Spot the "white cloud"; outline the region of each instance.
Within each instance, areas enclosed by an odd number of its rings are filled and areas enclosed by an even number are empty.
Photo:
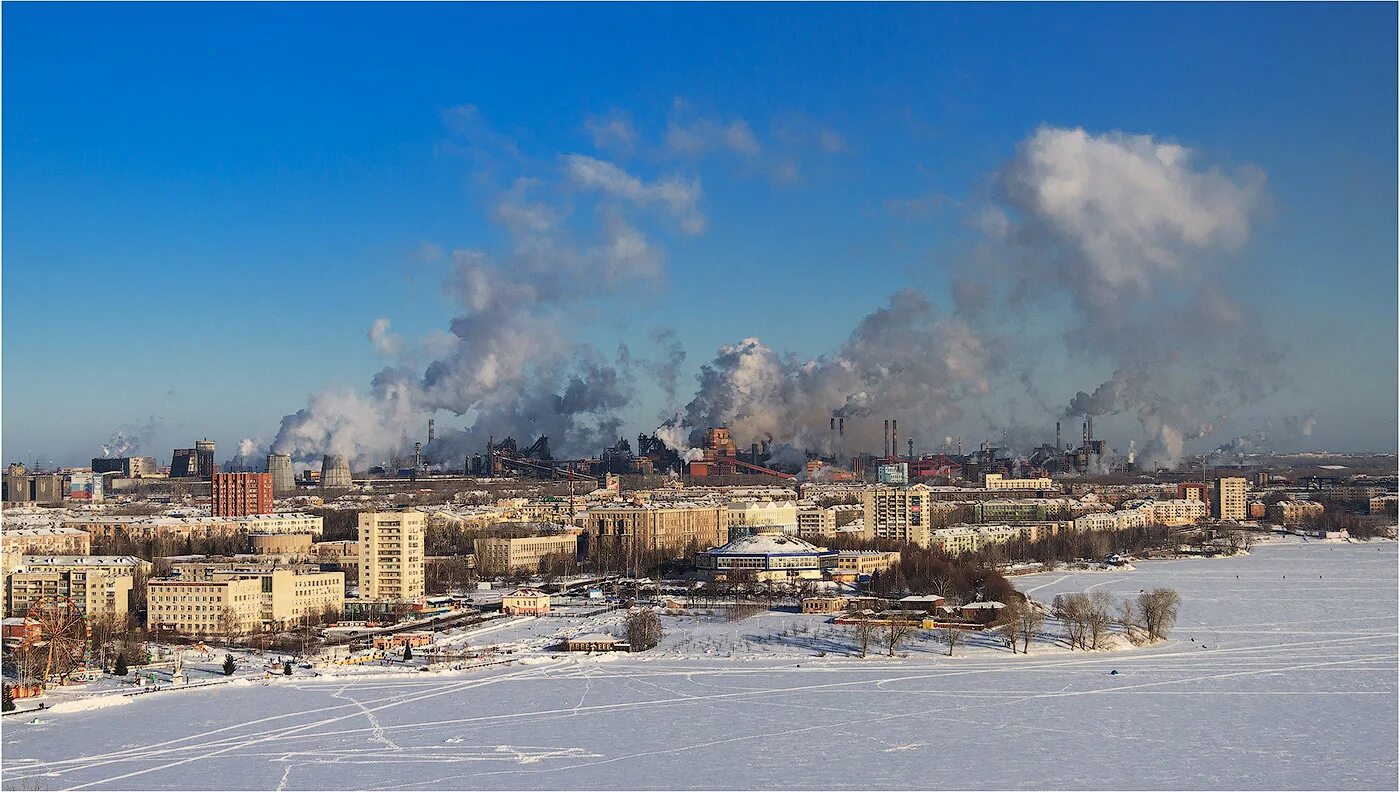
[[[566,176],[573,183],[584,188],[597,190],[640,206],[659,206],[680,222],[683,231],[690,234],[701,233],[705,228],[705,221],[697,206],[703,194],[698,179],[687,180],[679,176],[673,176],[650,183],[628,173],[613,163],[579,154],[567,154],[564,158]]]

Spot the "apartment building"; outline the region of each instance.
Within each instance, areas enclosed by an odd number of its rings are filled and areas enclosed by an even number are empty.
[[[473,546],[477,567],[485,574],[500,574],[518,572],[534,573],[538,571],[541,560],[550,555],[566,555],[571,558],[577,557],[579,537],[574,533],[557,534],[512,538],[495,537],[474,539]]]
[[[86,555],[90,554],[91,538],[87,532],[79,529],[60,526],[49,527],[17,528],[4,530],[0,535],[0,550],[7,558],[25,555]]]
[[[918,484],[906,487],[878,486],[862,491],[862,500],[866,537],[906,542],[923,547],[929,546],[929,536],[930,522],[928,518],[929,488],[925,485]]]
[[[301,568],[222,570],[215,569],[183,570],[180,577],[151,580],[147,588],[148,625],[194,636],[240,634],[262,629],[275,629],[294,624],[306,618],[316,618],[329,611],[342,612],[344,608],[344,574],[340,572],[322,572]]]
[[[1150,502],[1153,522],[1158,525],[1171,526],[1178,526],[1192,524],[1204,519],[1208,516],[1209,507],[1206,503],[1193,499],[1163,499]]]
[[[1266,518],[1269,522],[1281,525],[1305,525],[1318,521],[1323,515],[1325,511],[1324,503],[1302,500],[1285,500],[1266,507]]]
[[[1227,520],[1244,520],[1247,516],[1247,497],[1249,488],[1248,479],[1241,477],[1222,477],[1217,480],[1214,495],[1213,513],[1216,518]]]
[[[1006,478],[1000,473],[986,473],[983,478],[983,488],[990,490],[1018,490],[1041,491],[1053,489],[1054,485],[1050,478]]]
[[[359,566],[359,595],[361,599],[382,600],[414,600],[425,594],[425,514],[414,510],[388,512],[363,512],[359,514],[358,534]]]
[[[143,541],[153,539],[180,539],[231,536],[239,532],[252,533],[309,533],[316,537],[323,533],[323,519],[318,516],[296,513],[278,513],[240,517],[160,517],[138,516],[98,516],[66,519],[62,527],[86,531],[94,539],[107,540],[122,536],[134,541]]]
[[[214,473],[211,482],[211,515],[218,517],[238,517],[271,513],[273,508],[273,494],[272,475],[268,473]]]
[[[32,604],[41,597],[56,598],[71,598],[78,609],[91,616],[102,615],[124,616],[128,610],[136,569],[149,570],[148,562],[129,556],[82,556],[19,556],[17,565],[4,577],[5,609],[9,615],[23,615]]]
[[[614,548],[626,551],[630,546],[646,550],[683,550],[689,546],[712,547],[724,544],[729,538],[724,506],[707,504],[677,505],[663,506],[612,506],[591,508],[586,512],[584,521],[585,555]]]
[[[797,510],[796,515],[797,534],[800,538],[809,539],[836,536],[837,529],[863,517],[864,507],[856,504],[839,504],[828,507],[809,506]]]

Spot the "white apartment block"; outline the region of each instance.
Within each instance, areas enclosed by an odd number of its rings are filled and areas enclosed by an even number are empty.
[[[359,595],[361,599],[380,600],[415,600],[425,594],[425,514],[414,510],[388,512],[363,512],[359,514]]]

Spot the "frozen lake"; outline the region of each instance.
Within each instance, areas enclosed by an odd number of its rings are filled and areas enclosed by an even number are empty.
[[[1122,598],[1159,585],[1177,588],[1185,600],[1172,640],[1147,649],[1110,653],[1046,652],[1024,656],[984,647],[950,659],[925,650],[897,660],[784,654],[685,658],[667,644],[651,655],[558,659],[457,674],[416,674],[332,680],[296,679],[138,697],[120,707],[3,721],[3,786],[14,789],[889,788],[1397,788],[1397,545],[1301,543],[1257,546],[1251,556],[1233,559],[1149,562],[1127,572],[1052,573],[1016,579],[1018,586],[1044,601],[1058,592],[1103,590]]]

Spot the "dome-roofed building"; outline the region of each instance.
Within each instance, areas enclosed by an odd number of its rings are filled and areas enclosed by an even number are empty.
[[[838,554],[826,548],[817,546],[786,532],[779,526],[762,526],[721,546],[696,555],[695,560],[698,571],[712,579],[726,579],[735,574],[761,581],[783,581],[820,578],[824,568],[833,565]]]

